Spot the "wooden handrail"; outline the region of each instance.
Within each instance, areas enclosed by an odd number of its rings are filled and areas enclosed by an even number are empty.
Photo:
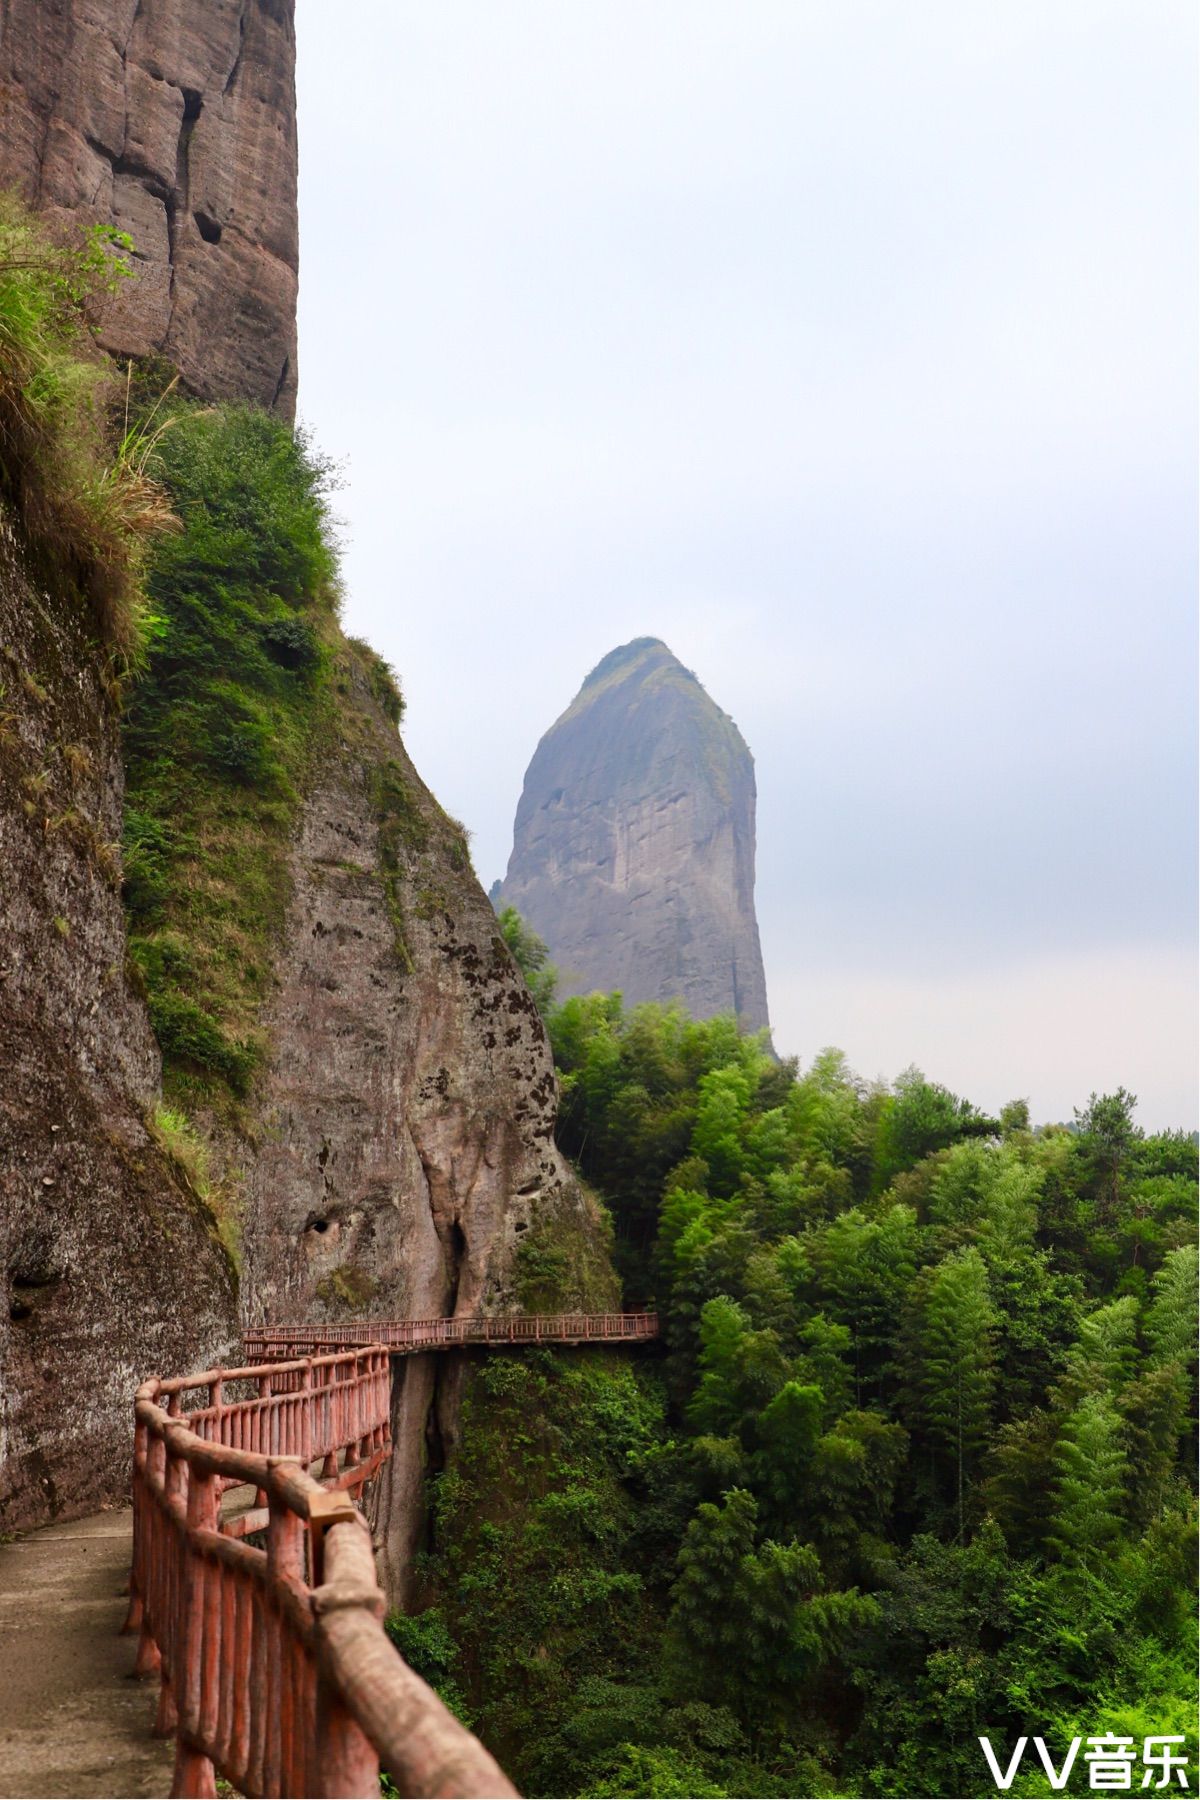
[[[142,1383],[135,1400],[134,1549],[127,1628],[140,1631],[136,1673],[161,1676],[156,1732],[177,1738],[173,1795],[214,1796],[217,1772],[246,1795],[376,1795],[381,1761],[405,1795],[511,1796],[515,1791],[488,1753],[398,1655],[383,1629],[384,1597],[376,1578],[369,1530],[353,1499],[390,1453],[390,1355],[384,1348],[365,1349]],[[242,1484],[255,1488],[258,1506],[238,1518],[221,1519],[221,1493]],[[265,1549],[243,1542],[248,1523],[267,1534]],[[228,1398],[239,1383],[259,1391]],[[308,1469],[320,1460],[320,1480]]]
[[[467,1346],[646,1341],[659,1335],[656,1313],[503,1316],[253,1327],[244,1334],[246,1365],[144,1382],[136,1392],[133,1489],[134,1547],[127,1628],[140,1632],[136,1673],[161,1676],[156,1732],[177,1738],[173,1795],[214,1796],[217,1772],[246,1795],[376,1795],[381,1763],[407,1796],[512,1796],[514,1790],[490,1755],[404,1662],[383,1630],[384,1598],[376,1577],[370,1533],[354,1501],[390,1454],[391,1356]],[[238,1486],[255,1490],[253,1505],[222,1514],[222,1495]],[[244,1541],[265,1532],[265,1549]]]

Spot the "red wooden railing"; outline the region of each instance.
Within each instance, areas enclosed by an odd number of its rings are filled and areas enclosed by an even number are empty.
[[[659,1336],[658,1314],[651,1312],[597,1314],[523,1315],[359,1322],[340,1324],[291,1324],[250,1327],[242,1336],[246,1356],[260,1358],[299,1356],[327,1347],[373,1345],[387,1348],[394,1355],[475,1345],[644,1341]]]
[[[245,1795],[376,1795],[381,1762],[407,1796],[509,1796],[515,1792],[488,1753],[400,1658],[383,1631],[384,1598],[377,1582],[370,1533],[352,1498],[389,1455],[390,1361],[387,1350],[368,1348],[142,1384],[135,1401],[134,1550],[128,1628],[140,1631],[136,1672],[161,1679],[156,1732],[177,1737],[173,1795],[215,1796],[217,1772]],[[222,1495],[242,1486],[253,1503],[239,1512],[222,1507]],[[248,1533],[266,1530],[265,1550],[243,1541]]]

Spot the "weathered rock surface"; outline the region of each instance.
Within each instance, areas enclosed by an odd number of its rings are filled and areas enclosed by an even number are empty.
[[[273,1050],[257,1114],[257,1148],[249,1177],[243,1289],[249,1316],[273,1321],[441,1316],[503,1310],[514,1303],[520,1244],[533,1224],[563,1243],[601,1244],[600,1215],[553,1144],[557,1081],[544,1028],[473,872],[462,829],[446,816],[418,777],[396,732],[372,698],[365,664],[349,650],[343,658],[339,740],[306,807],[293,861],[293,900],[277,964],[278,990],[267,1019]],[[431,1458],[436,1466],[456,1430],[459,1357],[405,1358],[397,1370],[393,1456],[378,1501],[391,1591],[403,1595],[422,1522],[421,1477]],[[559,1290],[563,1307],[615,1304],[616,1288],[604,1251],[586,1260],[591,1279]]]
[[[659,639],[641,638],[610,652],[590,674],[573,702],[541,740],[528,769],[516,816],[513,850],[497,904],[513,904],[547,943],[560,974],[559,994],[620,989],[628,1003],[681,999],[694,1017],[733,1011],[748,1030],[768,1027],[765,981],[754,904],[755,782],[752,756],[736,726]]]
[[[0,186],[12,187],[52,217],[114,224],[135,239],[137,280],[124,282],[103,313],[101,341],[118,354],[161,354],[178,367],[188,388],[206,398],[246,397],[291,417],[296,397],[297,185],[293,0],[54,0],[0,0]]]
[[[232,1275],[209,1218],[145,1128],[157,1097],[158,1053],[143,1006],[125,979],[125,922],[118,891],[122,782],[114,712],[76,610],[31,585],[9,528],[0,521],[0,912],[0,1262],[5,1280],[0,1324],[0,1528],[79,1514],[127,1490],[133,1389],[147,1373],[175,1373],[228,1353],[236,1339],[236,1305]]]

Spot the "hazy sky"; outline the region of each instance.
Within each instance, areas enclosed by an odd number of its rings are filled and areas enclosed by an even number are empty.
[[[468,828],[484,885],[505,869],[522,775],[537,741],[605,651],[635,635],[660,635],[738,722],[755,755],[758,784],[758,904],[776,1046],[805,1058],[835,1042],[866,1077],[913,1063],[985,1106],[1024,1093],[1038,1118],[1064,1117],[1094,1089],[1133,1088],[1145,1126],[1196,1124],[1195,786],[1197,15],[1193,0],[890,0],[341,0],[298,0],[301,179],[301,413],[326,451],[346,460],[347,622],[395,663],[408,699],[405,739],[426,781]]]

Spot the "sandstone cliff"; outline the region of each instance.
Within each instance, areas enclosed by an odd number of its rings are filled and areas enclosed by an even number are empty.
[[[0,0],[0,187],[11,187],[53,218],[113,223],[134,238],[137,280],[124,283],[103,312],[101,339],[116,354],[161,354],[179,369],[188,388],[204,397],[244,397],[291,417],[296,394],[297,172],[293,0],[212,0],[188,5],[172,0]]]
[[[0,958],[0,1250],[7,1294],[0,1329],[0,1529],[78,1513],[124,1492],[128,1479],[131,1392],[147,1371],[206,1365],[236,1344],[236,1300],[232,1273],[210,1218],[146,1127],[158,1097],[158,1054],[143,1006],[127,983],[119,855],[122,780],[115,714],[77,606],[33,587],[8,524],[0,520],[0,905],[5,927]]]
[[[347,648],[340,659],[337,735],[303,811],[292,863],[293,898],[278,957],[276,994],[268,1012],[271,1060],[255,1106],[257,1144],[247,1184],[244,1293],[248,1315],[274,1321],[467,1314],[514,1305],[523,1239],[547,1230],[575,1259],[555,1298],[560,1306],[616,1303],[598,1212],[554,1147],[556,1079],[542,1022],[496,928],[495,916],[472,871],[464,834],[428,793],[373,694],[363,654]],[[406,1358],[397,1368],[393,1457],[377,1500],[391,1592],[405,1593],[422,1522],[422,1478],[455,1438],[461,1357]]]
[[[560,975],[559,994],[620,989],[628,1002],[681,1000],[695,1017],[733,1011],[749,1031],[768,1026],[765,981],[754,906],[755,786],[752,756],[735,725],[661,641],[643,637],[613,651],[591,672],[574,701],[540,741],[526,775],[514,829],[514,847],[497,903],[514,905],[547,943]]]

